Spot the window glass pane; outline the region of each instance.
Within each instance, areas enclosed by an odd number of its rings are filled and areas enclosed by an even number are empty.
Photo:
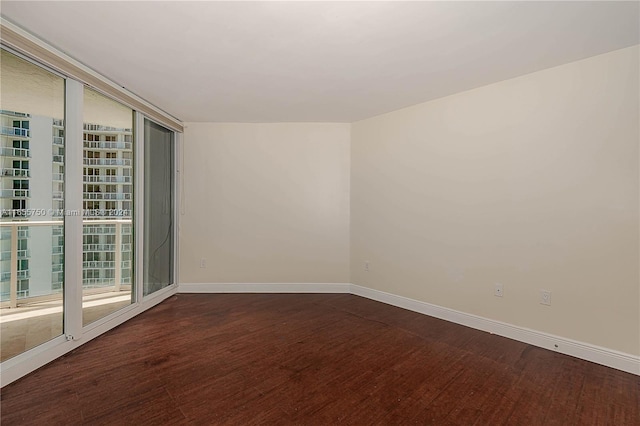
[[[83,242],[83,324],[86,325],[110,314],[132,303],[133,287],[131,254],[133,247],[130,238],[133,232],[132,213],[129,203],[133,200],[132,186],[133,164],[133,144],[132,140],[133,110],[85,87],[83,118],[84,125],[83,158],[84,167],[83,186],[83,207],[84,211]]]
[[[2,214],[0,225],[0,357],[3,361],[63,334],[63,289],[64,267],[63,262],[64,240],[63,217],[58,210],[63,208],[64,171],[64,79],[45,70],[6,51],[1,50],[0,67],[0,114],[1,124],[0,147],[0,210]]]
[[[144,296],[173,284],[174,252],[174,185],[174,132],[145,119],[144,132],[144,188],[145,192],[144,217]]]

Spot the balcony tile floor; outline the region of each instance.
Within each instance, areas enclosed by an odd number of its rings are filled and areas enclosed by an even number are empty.
[[[62,310],[62,299],[30,304],[13,308],[6,308],[0,309],[0,361],[4,361],[27,350],[31,349],[62,334],[63,315]],[[85,326],[130,304],[130,291],[122,291],[88,295],[84,297],[83,322]]]

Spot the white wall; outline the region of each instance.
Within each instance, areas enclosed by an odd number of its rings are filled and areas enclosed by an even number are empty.
[[[639,124],[638,47],[635,46],[502,82],[354,123],[351,138],[351,281],[356,284],[636,355],[640,354],[639,201]],[[552,290],[552,306],[539,305],[539,289]],[[494,283],[504,284],[504,298],[493,296]],[[371,272],[363,272],[363,261],[371,261]]]
[[[206,123],[186,123],[184,138],[184,214],[181,218],[180,258],[180,283],[251,283],[260,282],[301,283],[349,283],[349,149],[350,124],[304,123],[258,124]],[[200,268],[200,258],[206,259],[206,268]]]

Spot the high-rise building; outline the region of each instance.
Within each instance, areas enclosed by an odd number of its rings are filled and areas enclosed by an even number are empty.
[[[1,110],[0,115],[2,122],[0,172],[0,208],[4,220],[19,221],[30,219],[29,226],[17,226],[17,298],[21,299],[55,295],[63,290],[64,275],[63,267],[64,239],[62,226],[36,226],[34,221],[62,221],[64,214],[64,124],[62,120],[33,115],[28,113]],[[83,288],[98,291],[112,288],[121,289],[131,285],[132,244],[131,224],[133,195],[133,157],[132,130],[87,123],[84,127],[83,174]],[[0,283],[2,301],[10,298],[11,261],[11,227],[3,227],[0,236]]]
[[[84,124],[83,179],[83,207],[86,219],[83,231],[83,288],[101,288],[107,286],[131,286],[132,235],[130,222],[123,224],[118,221],[131,220],[133,196],[133,153],[132,130],[91,124]],[[103,220],[116,220],[115,224],[106,224]]]
[[[30,196],[31,118],[28,114],[2,110],[0,114],[1,125],[0,148],[1,159],[0,164],[0,207],[3,218],[19,219],[22,212],[26,210]],[[23,227],[17,227],[17,264],[18,268],[17,285],[18,297],[26,297],[29,293],[29,285],[30,273],[29,262],[30,258],[29,241],[29,228]],[[3,227],[0,233],[0,284],[3,301],[9,294],[9,284],[11,276],[11,237],[12,229]]]

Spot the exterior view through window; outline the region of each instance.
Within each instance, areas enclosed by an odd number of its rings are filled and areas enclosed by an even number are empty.
[[[86,87],[84,91],[83,129],[83,324],[86,325],[104,317],[132,303],[133,273],[133,168],[133,110]]]
[[[0,111],[1,125],[0,148],[0,327],[0,359],[4,361],[63,334],[64,250],[64,229],[61,211],[64,207],[64,168],[65,146],[64,123],[65,83],[64,79],[2,49],[0,77]]]

